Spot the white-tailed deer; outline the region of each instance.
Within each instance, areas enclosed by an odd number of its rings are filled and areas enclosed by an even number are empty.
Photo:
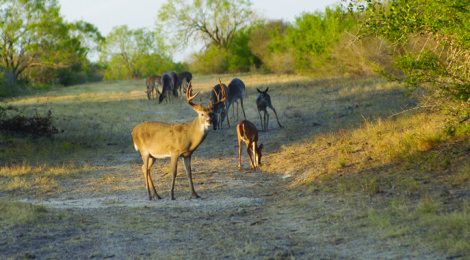
[[[267,93],[269,88],[269,87],[264,91],[260,91],[258,88],[257,91],[261,94],[257,97],[256,102],[260,118],[262,131],[267,131],[268,129],[269,119],[269,115],[267,111],[267,107],[269,107],[275,113],[276,117],[279,127],[283,128],[278,119],[277,113],[273,106],[272,107],[271,99],[268,93]],[[264,116],[262,119],[261,112],[264,112]]]
[[[211,103],[209,107],[205,108],[201,104],[197,105],[191,101],[199,94],[199,90],[195,95],[191,96],[191,83],[186,94],[188,104],[197,112],[198,116],[190,123],[178,123],[172,124],[150,121],[144,122],[138,125],[133,129],[132,134],[135,149],[140,152],[143,162],[142,168],[146,184],[149,200],[152,200],[151,189],[157,199],[162,199],[157,193],[150,175],[150,169],[157,158],[166,158],[171,157],[171,165],[172,181],[170,195],[171,200],[174,200],[174,189],[177,172],[177,162],[179,157],[183,157],[187,175],[190,185],[191,193],[191,197],[199,198],[194,189],[191,170],[191,155],[204,140],[209,132],[212,123],[213,109],[217,104]],[[224,97],[220,102],[224,102],[227,94],[223,93]]]
[[[212,90],[210,94],[210,99],[212,103],[217,103],[218,105],[214,107],[214,122],[213,126],[214,130],[221,129],[222,129],[222,123],[224,119],[226,114],[225,107],[225,103],[219,101],[223,98],[224,100],[228,99],[222,95],[222,92],[225,92],[227,97],[230,95],[228,87],[224,84],[221,83],[219,78],[219,84],[215,85]]]
[[[146,91],[148,99],[152,99],[158,95],[160,95],[157,85],[159,85],[161,80],[161,76],[153,75],[146,78],[146,85],[147,91]]]
[[[170,75],[172,82],[172,84],[171,91],[174,97],[178,97],[178,90],[180,83],[179,75],[172,71],[171,70],[168,74]]]
[[[238,122],[238,100],[240,100],[241,106],[243,112],[244,118],[246,121],[246,117],[243,104],[243,99],[245,92],[245,84],[240,79],[236,78],[234,78],[230,83],[228,86],[229,92],[229,94],[226,103],[226,113],[228,126],[230,127],[228,111],[229,111],[230,105],[232,105],[233,115],[234,118],[234,102],[236,102],[237,104],[237,120]]]
[[[238,169],[241,170],[241,161],[242,145],[242,141],[244,141],[246,145],[248,155],[250,160],[251,168],[255,169],[261,165],[261,159],[262,155],[261,151],[263,148],[263,144],[258,145],[258,132],[256,126],[248,120],[242,120],[236,127],[238,137],[239,151],[239,160]]]
[[[179,88],[180,95],[183,97],[183,92],[185,95],[187,87],[189,83],[192,79],[192,74],[189,72],[183,72],[178,74],[179,77],[181,82]]]
[[[161,78],[162,91],[159,96],[159,103],[161,103],[166,96],[166,100],[168,104],[171,95],[170,91],[171,93],[172,80],[169,74],[163,74]]]

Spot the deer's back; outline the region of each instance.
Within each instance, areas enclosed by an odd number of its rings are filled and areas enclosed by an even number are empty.
[[[245,92],[245,84],[240,79],[236,78],[234,78],[230,83],[228,87],[229,91],[229,102],[232,103],[239,98],[244,96]]]
[[[172,80],[170,76],[171,75],[166,74],[162,75],[161,79],[161,83],[163,90],[166,90],[170,88],[171,86],[171,84]]]

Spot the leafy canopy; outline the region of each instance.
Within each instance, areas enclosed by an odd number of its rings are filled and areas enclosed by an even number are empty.
[[[391,53],[394,58],[394,68],[403,74],[384,71],[379,71],[389,79],[404,82],[409,89],[413,90],[421,86],[427,87],[431,94],[444,104],[448,111],[458,113],[467,113],[467,103],[470,97],[470,22],[470,2],[466,0],[440,0],[436,1],[420,0],[401,0],[397,1],[369,1],[366,10],[367,17],[360,32],[359,39],[371,35],[387,39],[391,47]],[[450,99],[455,101],[451,104],[443,101]],[[356,5],[361,1],[351,1]]]
[[[214,45],[220,48],[226,48],[232,43],[234,36],[238,30],[243,29],[256,19],[252,9],[250,0],[169,0],[168,3],[162,6],[158,13],[157,27],[166,32],[166,35],[170,35],[173,46],[178,47],[185,47],[191,43],[202,43],[206,45]]]
[[[145,28],[135,29],[129,29],[127,25],[114,27],[106,39],[106,43],[101,46],[100,62],[106,64],[105,80],[128,79],[135,79],[154,74],[162,74],[171,69],[175,66],[170,57],[167,53],[167,49],[157,32],[153,32]]]
[[[67,23],[60,14],[60,7],[56,0],[0,0],[0,65],[6,72],[10,73],[12,80],[16,81],[24,71],[29,68],[41,66],[53,68],[61,68],[70,66],[78,61],[83,61],[86,57],[92,42],[100,42],[104,39],[96,28],[91,24],[81,21],[73,23]]]

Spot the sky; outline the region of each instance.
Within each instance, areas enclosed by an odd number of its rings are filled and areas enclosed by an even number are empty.
[[[128,25],[130,29],[146,28],[153,29],[157,16],[160,7],[169,0],[63,0],[58,0],[61,7],[61,13],[68,22],[83,20],[96,26],[103,36],[107,36],[114,26]],[[323,11],[325,7],[340,2],[338,0],[250,0],[253,4],[252,8],[263,17],[271,19],[281,19],[291,22],[295,21],[295,17],[299,16],[303,12]],[[174,60],[178,62],[184,61],[186,57],[198,50],[194,48],[189,48],[178,54],[173,54]],[[96,54],[95,57],[89,57],[92,61],[97,59]]]

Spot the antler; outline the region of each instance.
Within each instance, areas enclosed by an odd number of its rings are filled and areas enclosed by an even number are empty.
[[[219,83],[221,88],[221,92],[223,96],[223,99],[221,100],[219,100],[219,94],[214,91],[215,95],[216,94],[218,100],[219,101],[214,104],[213,104],[211,99],[211,107],[213,108],[218,104],[223,102],[227,99],[227,95],[224,87],[222,83],[221,82],[220,77],[219,79]]]
[[[192,99],[193,99],[198,95],[200,91],[199,91],[195,94],[191,96],[192,89],[191,82],[191,80],[188,85],[188,87],[186,93],[187,100],[188,104],[194,107],[198,107],[202,105],[201,104],[199,105],[194,104],[192,101]]]

